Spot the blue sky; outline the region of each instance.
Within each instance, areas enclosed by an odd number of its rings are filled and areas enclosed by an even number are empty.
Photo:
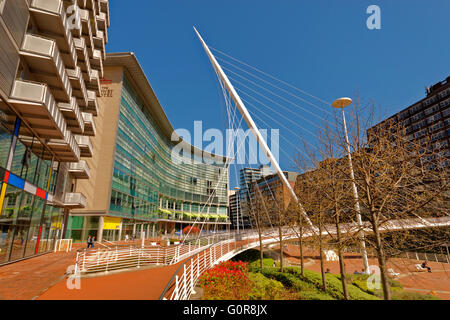
[[[130,0],[126,1],[110,0],[111,25],[107,50],[111,52],[135,52],[149,79],[174,128],[184,128],[192,130],[194,121],[202,119],[204,128],[214,128],[225,129],[226,123],[222,97],[218,89],[215,74],[192,28],[195,25],[208,44],[267,72],[327,101],[343,96],[353,96],[357,90],[364,101],[374,100],[382,115],[389,116],[424,97],[425,87],[445,79],[450,73],[450,51],[449,30],[450,0],[392,0],[388,1],[342,0],[291,1],[285,0]],[[381,7],[382,30],[368,30],[366,26],[366,8],[373,3]],[[282,169],[292,169],[292,159],[280,154]],[[282,138],[281,147],[288,155],[294,155],[295,151]],[[305,112],[304,117],[317,122],[316,118]],[[289,133],[280,128],[280,135],[287,137]],[[235,186],[235,179],[231,180],[231,187]]]

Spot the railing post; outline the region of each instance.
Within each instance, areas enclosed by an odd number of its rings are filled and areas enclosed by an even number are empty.
[[[201,278],[200,277],[200,259],[199,261],[200,255],[198,255],[197,260],[197,279]]]
[[[84,249],[83,256],[83,270],[85,270],[85,266],[86,256],[86,249]]]
[[[79,267],[79,252],[77,252],[76,261],[74,271],[74,272],[76,275]]]
[[[183,267],[184,272],[183,273],[184,277],[183,280],[183,284],[184,294],[183,301],[186,297],[187,289],[186,285],[187,280],[185,279],[187,279],[186,268],[186,264],[184,264]]]
[[[179,280],[178,275],[176,275],[175,280],[175,285],[174,296],[174,300],[178,300],[179,296]]]
[[[142,249],[138,249],[138,263],[137,268],[140,268],[140,260]]]
[[[109,251],[107,251],[106,260],[106,268],[105,272],[108,272],[109,260]]]
[[[194,283],[193,278],[194,278],[193,267],[193,263],[191,260],[190,269],[190,293],[191,295],[194,290],[194,286],[193,288]]]

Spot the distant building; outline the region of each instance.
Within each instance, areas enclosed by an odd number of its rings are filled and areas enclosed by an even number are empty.
[[[237,193],[236,197],[238,198],[237,202],[239,210],[239,223],[240,227],[251,228],[252,226],[250,218],[250,214],[251,200],[249,194],[249,190],[251,187],[252,183],[258,180],[263,177],[273,174],[272,170],[268,165],[263,165],[258,168],[244,168],[240,170],[240,189]],[[237,219],[233,219],[232,224],[233,228],[237,229]]]
[[[450,159],[450,149],[449,145],[450,133],[450,76],[447,79],[432,86],[426,89],[426,97],[392,116],[376,125],[367,131],[369,139],[373,131],[384,125],[399,123],[405,127],[407,137],[411,140],[415,139],[425,145],[425,141],[431,141],[433,150],[439,150],[443,158]],[[447,165],[449,164],[447,159]]]
[[[261,178],[253,182],[249,192],[250,202],[255,209],[259,211],[263,210],[267,210],[273,214],[278,210],[282,211],[287,209],[292,201],[292,197],[289,190],[282,182],[278,174],[272,174],[270,175],[261,177]],[[292,188],[294,189],[299,175],[297,172],[283,171],[284,174]],[[265,225],[275,225],[277,221],[267,221],[267,220],[263,212],[263,220]],[[261,203],[262,198],[265,204],[259,205],[258,202]]]

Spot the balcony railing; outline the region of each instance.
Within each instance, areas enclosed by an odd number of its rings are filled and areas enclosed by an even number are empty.
[[[89,179],[90,177],[90,169],[85,160],[81,160],[78,162],[74,162],[69,164],[69,172],[77,179]]]
[[[87,92],[88,94],[88,108],[84,111],[91,113],[96,116],[97,116],[98,112],[98,104],[96,92],[88,90]]]
[[[68,193],[65,195],[64,202],[64,207],[73,208],[85,208],[86,206],[86,198],[83,194],[79,193]]]
[[[77,65],[77,57],[70,28],[68,19],[65,10],[63,0],[32,0],[30,6],[30,12],[33,17],[33,21],[37,24],[38,29],[40,33],[53,39],[57,42],[58,47],[63,56],[66,67],[73,68]]]
[[[75,69],[66,69],[66,71],[69,77],[69,79],[71,83],[73,91],[73,95],[77,98],[77,102],[79,106],[83,107],[87,107],[88,105],[87,91],[83,77],[82,73],[81,68],[77,66]]]
[[[35,80],[48,84],[56,101],[69,102],[72,95],[72,88],[69,79],[65,70],[65,66],[63,62],[57,46],[54,40],[35,35],[27,34],[24,39],[21,48],[20,54],[32,71]]]
[[[65,135],[63,139],[50,139],[47,144],[50,149],[59,157],[62,162],[76,162],[80,160],[80,156],[81,152],[80,148],[76,142],[74,137],[70,131],[67,129]]]
[[[83,120],[84,124],[84,135],[93,136],[97,135],[96,134],[96,129],[93,115],[91,113],[87,113],[83,112],[82,115]]]
[[[91,78],[91,81],[87,83],[87,89],[93,91],[98,95],[96,96],[100,96],[100,82],[99,71],[97,70],[92,70],[90,80]]]
[[[58,106],[65,118],[67,125],[67,127],[71,132],[79,134],[83,134],[85,127],[85,123],[76,100],[73,96],[70,103],[59,103]]]
[[[21,113],[25,115],[25,120],[41,138],[56,138],[63,139],[66,132],[66,123],[62,113],[59,109],[55,100],[46,84],[39,83],[22,80],[15,80],[10,96],[9,102]]]
[[[83,78],[88,81],[90,81],[91,70],[92,70],[90,63],[89,54],[88,54],[86,45],[85,38],[81,37],[82,38],[74,38],[74,42],[78,57],[79,65],[83,74]]]
[[[103,58],[102,53],[100,50],[94,49],[91,61],[91,67],[97,70],[102,78],[103,76]]]
[[[81,153],[81,157],[92,157],[93,153],[93,148],[89,137],[88,136],[74,135],[75,139],[80,149]]]

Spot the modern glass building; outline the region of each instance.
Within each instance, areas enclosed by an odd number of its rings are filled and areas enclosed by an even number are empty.
[[[0,0],[0,242],[0,265],[52,251],[57,240],[62,238],[70,209],[85,207],[84,194],[73,192],[78,179],[89,179],[89,169],[84,158],[91,156],[92,147],[89,137],[95,135],[95,118],[97,111],[97,98],[100,94],[100,80],[103,76],[103,63],[109,23],[109,0],[66,1],[62,0]],[[75,18],[74,12],[80,13]]]
[[[90,235],[97,238],[112,241],[122,239],[126,236],[140,238],[145,231],[145,237],[174,233],[187,226],[196,223],[203,223],[203,230],[224,229],[229,224],[227,215],[228,201],[228,168],[224,157],[206,153],[182,141],[172,141],[173,129],[134,54],[130,53],[108,54],[105,63],[105,75],[102,81],[102,96],[99,100],[99,114],[97,122],[97,134],[92,143],[100,149],[94,152],[93,158],[88,160],[91,178],[85,181],[78,181],[75,191],[87,194],[87,206],[83,209],[71,211],[71,216],[68,226],[68,237],[83,241]],[[172,152],[178,143],[182,143],[185,153]]]

